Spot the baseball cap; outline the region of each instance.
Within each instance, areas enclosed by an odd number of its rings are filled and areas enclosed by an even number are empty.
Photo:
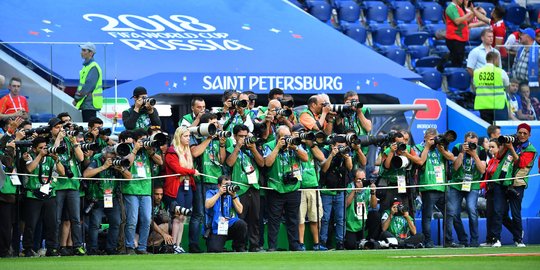
[[[525,34],[529,36],[534,40],[536,36],[535,31],[531,28],[527,28],[523,29],[518,30],[523,34]]]
[[[143,95],[147,94],[147,90],[143,87],[141,86],[136,87],[133,91],[133,95],[132,97]]]
[[[94,44],[90,42],[89,42],[79,45],[81,49],[84,49],[89,50],[95,53],[96,52],[96,48]]]
[[[397,204],[401,204],[402,202],[403,201],[399,198],[395,197],[394,199],[393,197],[392,205]]]
[[[60,124],[64,123],[58,118],[54,117],[55,118],[51,118],[48,122],[49,127],[51,127],[51,128],[59,124]]]
[[[301,124],[295,124],[292,128],[292,132],[297,132],[305,130],[305,127]]]

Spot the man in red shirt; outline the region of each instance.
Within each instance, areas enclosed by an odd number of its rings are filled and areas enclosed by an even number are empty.
[[[29,118],[29,112],[27,100],[25,96],[20,95],[20,91],[22,84],[22,80],[17,77],[12,77],[10,81],[8,86],[9,94],[0,99],[0,119],[5,119],[15,117],[20,117],[26,120]]]
[[[468,21],[472,19],[476,15],[477,11],[471,6],[473,12],[466,14],[462,8],[463,0],[454,0],[446,8],[444,16],[446,24],[446,44],[450,52],[449,54],[449,58],[453,66],[462,67],[465,56],[465,46],[469,39],[469,34]]]
[[[489,23],[493,31],[494,35],[492,46],[493,47],[499,50],[500,53],[503,60],[503,68],[506,69],[508,60],[506,61],[508,54],[505,47],[502,47],[504,44],[506,36],[506,27],[504,23],[503,19],[506,13],[505,8],[501,6],[496,6],[493,10],[491,14],[491,19],[488,18],[481,13],[477,12],[477,18],[485,23]],[[495,47],[499,45],[501,47]]]

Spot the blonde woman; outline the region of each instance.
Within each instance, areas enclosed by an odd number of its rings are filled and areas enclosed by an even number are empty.
[[[174,246],[173,246],[175,254],[185,253],[185,251],[181,246],[184,224],[186,218],[179,209],[192,209],[193,191],[195,188],[194,176],[200,175],[198,171],[194,169],[192,155],[189,147],[190,137],[190,133],[187,127],[178,127],[175,132],[172,144],[168,149],[165,158],[165,169],[166,175],[174,175],[166,178],[164,185],[164,201],[170,207],[176,207],[177,211],[173,220],[172,233]]]

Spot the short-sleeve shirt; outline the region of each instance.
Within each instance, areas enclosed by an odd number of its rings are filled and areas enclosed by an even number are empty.
[[[496,40],[502,40],[501,44],[504,44],[504,42],[506,35],[506,27],[503,20],[501,20],[497,22],[491,22],[491,27],[493,31],[494,37],[492,45],[494,48],[496,45]],[[505,58],[506,56],[507,58],[507,52],[505,48],[504,47],[501,47],[497,48],[500,52],[501,57]]]
[[[3,114],[12,114],[23,109],[27,112],[29,112],[27,100],[25,96],[21,96],[13,97],[9,94],[0,99],[0,112]]]

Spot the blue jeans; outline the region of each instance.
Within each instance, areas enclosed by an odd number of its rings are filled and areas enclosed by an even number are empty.
[[[323,207],[323,214],[321,222],[320,241],[326,245],[327,245],[329,222],[330,217],[333,211],[334,213],[334,221],[336,225],[335,229],[336,241],[339,242],[343,242],[344,238],[344,194],[341,190],[341,192],[337,192],[337,195],[331,195],[321,194],[321,196]]]
[[[477,202],[479,194],[479,190],[472,190],[469,192],[462,191],[449,187],[447,195],[447,209],[445,235],[445,240],[447,244],[453,242],[452,235],[452,224],[456,231],[460,244],[468,245],[468,237],[463,225],[461,218],[461,212],[462,210],[461,203],[464,197],[465,198],[467,207],[467,213],[469,217],[469,229],[471,237],[470,242],[472,246],[478,244],[478,221]]]
[[[126,214],[125,243],[127,248],[133,248],[135,247],[134,243],[136,226],[138,221],[140,221],[139,228],[139,241],[138,250],[146,250],[151,221],[152,200],[150,195],[124,195],[124,201]]]
[[[68,217],[70,221],[71,225],[71,236],[73,243],[74,247],[78,247],[82,246],[82,234],[80,214],[80,194],[78,190],[56,190],[56,227],[59,236],[61,234],[62,212],[63,208],[67,206],[68,213]]]
[[[103,216],[106,215],[109,223],[109,228],[107,234],[107,238],[106,249],[107,251],[116,249],[118,242],[119,232],[119,228],[121,220],[119,200],[115,197],[113,200],[113,208],[109,208],[105,209],[104,206],[103,199],[99,200],[95,205],[90,214],[89,239],[88,248],[96,250],[98,249],[98,235]]]
[[[425,237],[425,243],[427,244],[433,242],[431,236],[431,223],[433,212],[433,207],[436,206],[440,211],[444,211],[444,201],[445,193],[438,191],[421,191],[422,205],[422,232]]]
[[[522,240],[523,227],[522,226],[521,205],[523,198],[525,187],[522,186],[513,188],[520,194],[517,196],[507,195],[507,205],[503,214],[503,223],[509,230],[512,233],[514,242],[521,242]],[[508,208],[511,213],[511,219],[508,215]]]
[[[193,191],[192,215],[190,219],[189,226],[189,244],[198,246],[201,233],[201,228],[203,227],[204,215],[204,203],[206,195],[205,194],[207,190],[213,189],[217,189],[217,184],[203,184],[200,182],[196,182],[196,190]],[[204,194],[202,193],[204,190]]]

